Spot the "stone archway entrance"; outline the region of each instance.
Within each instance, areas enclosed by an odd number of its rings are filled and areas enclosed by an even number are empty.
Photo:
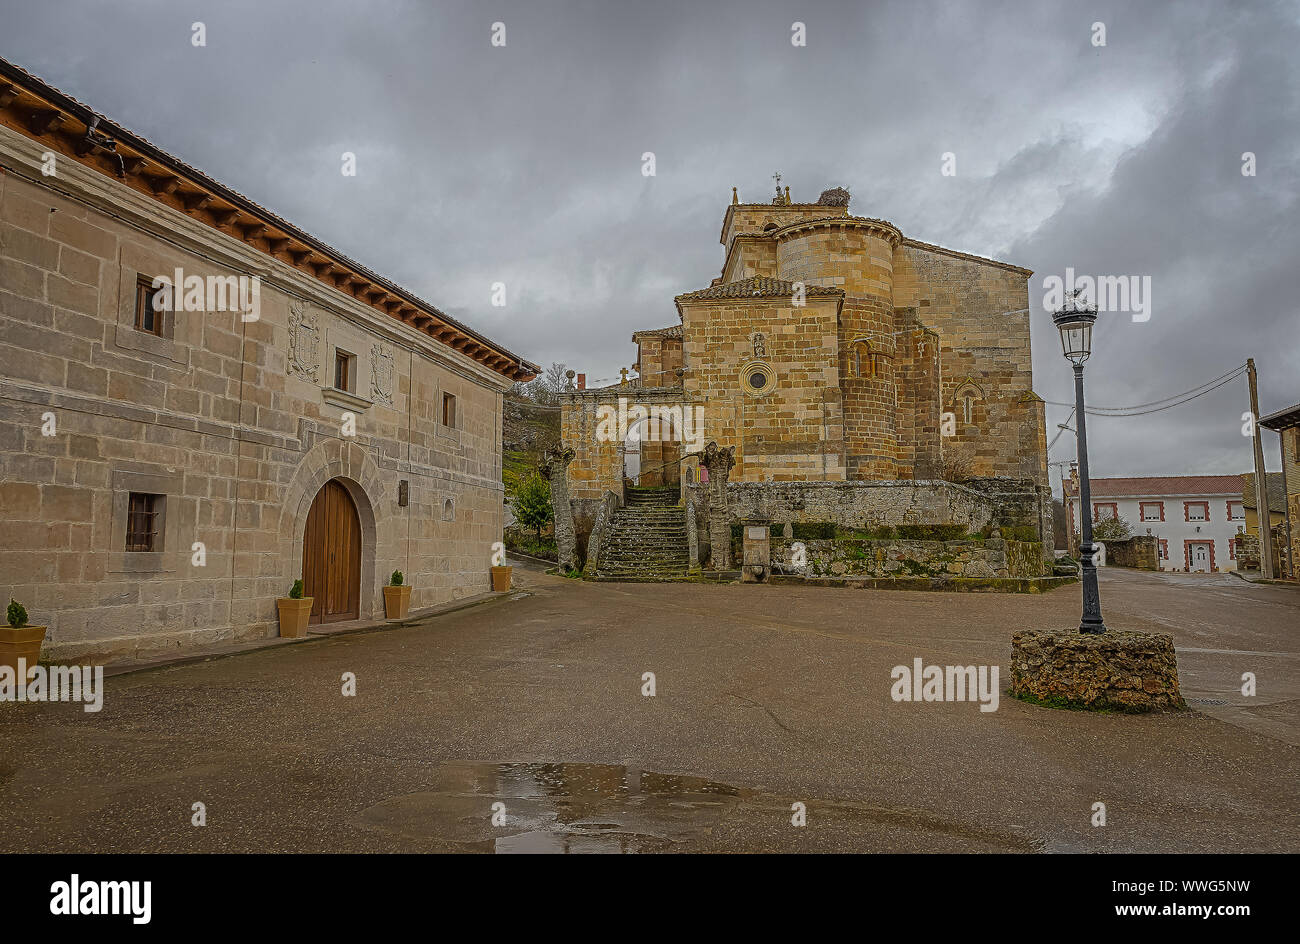
[[[304,594],[314,599],[309,623],[316,624],[360,618],[361,528],[357,510],[349,491],[339,479],[330,479],[317,493],[308,513],[303,542],[303,570]]]

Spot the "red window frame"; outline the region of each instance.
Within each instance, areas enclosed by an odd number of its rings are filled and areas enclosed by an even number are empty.
[[[1168,539],[1159,539],[1159,559],[1168,561]]]
[[[1165,521],[1164,501],[1143,501],[1139,503],[1139,521]],[[1148,519],[1144,510],[1149,506],[1154,506],[1158,508],[1159,517]]]
[[[1119,519],[1118,509],[1118,504],[1115,502],[1100,502],[1102,503],[1093,502],[1093,519],[1094,523],[1104,520],[1100,516],[1100,509],[1105,507],[1113,510],[1115,520]]]
[[[1227,514],[1227,520],[1232,521],[1244,521],[1246,517],[1244,501],[1238,500],[1229,500],[1226,502]],[[1238,519],[1233,517],[1233,505],[1239,506],[1241,511],[1241,515]]]
[[[1195,520],[1209,522],[1210,518],[1209,501],[1184,501],[1184,514],[1186,523]],[[1203,507],[1205,513],[1203,519],[1190,519],[1190,506],[1197,505]]]

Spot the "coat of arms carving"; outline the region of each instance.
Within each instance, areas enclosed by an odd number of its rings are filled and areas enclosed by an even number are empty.
[[[317,381],[319,364],[318,350],[319,334],[319,321],[316,315],[308,313],[305,303],[295,301],[290,303],[289,330],[289,369],[292,374],[311,381]]]
[[[372,399],[377,402],[392,404],[394,371],[394,356],[391,350],[384,348],[376,343],[372,346],[371,359],[371,389]]]

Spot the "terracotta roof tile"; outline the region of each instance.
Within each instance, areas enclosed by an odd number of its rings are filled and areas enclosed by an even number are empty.
[[[752,277],[752,278],[720,284],[706,289],[676,296],[676,301],[691,300],[760,297],[793,296],[795,291],[794,282],[764,277]],[[843,296],[844,292],[840,289],[807,284],[803,287],[806,296]]]
[[[1238,475],[1191,475],[1187,476],[1168,476],[1092,478],[1090,482],[1091,499],[1123,497],[1161,497],[1239,495],[1242,489],[1242,477]],[[1076,497],[1072,482],[1068,477],[1064,482],[1065,497]]]
[[[651,329],[636,331],[632,336],[633,341],[640,337],[657,337],[673,339],[681,339],[684,333],[682,324],[678,324],[656,329]]]

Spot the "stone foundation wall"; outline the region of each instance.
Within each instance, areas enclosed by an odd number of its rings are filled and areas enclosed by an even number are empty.
[[[1011,694],[1059,706],[1137,712],[1181,709],[1186,707],[1180,692],[1176,658],[1171,635],[1115,631],[1098,634],[1085,634],[1072,630],[1049,631],[1029,630],[1012,635]]]
[[[1259,570],[1261,566],[1261,557],[1259,537],[1255,534],[1240,532],[1231,539],[1235,544],[1235,554],[1238,570]]]
[[[826,521],[848,528],[870,529],[901,524],[963,524],[972,532],[997,522],[999,510],[991,499],[972,489],[944,481],[916,481],[899,480],[866,482],[732,483],[728,485],[729,510],[733,520],[763,516],[776,523]]]
[[[1159,539],[1151,535],[1137,535],[1124,540],[1111,540],[1104,542],[1106,548],[1107,564],[1153,571],[1159,571]]]
[[[774,537],[772,543],[772,568],[775,573],[803,573],[808,576],[842,576],[899,577],[920,576],[1007,577],[1040,576],[1041,567],[1010,566],[1008,549],[1011,544],[1018,545],[1018,558],[1027,557],[1036,564],[1038,557],[1037,545],[1003,541],[999,538],[950,541],[896,540],[812,540],[800,542]],[[793,546],[801,542],[807,551],[807,567],[801,570],[793,563]],[[1031,569],[1032,573],[1016,572]]]
[[[1043,545],[1037,542],[1006,541],[1009,577],[1034,577],[1050,575],[1052,568],[1043,556]]]

